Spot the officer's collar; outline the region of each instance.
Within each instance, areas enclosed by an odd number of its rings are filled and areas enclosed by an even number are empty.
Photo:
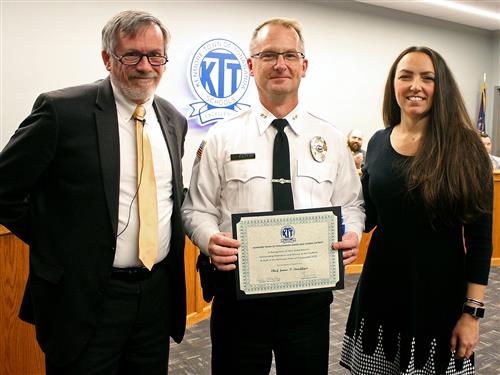
[[[260,103],[254,107],[254,113],[256,117],[260,134],[262,135],[268,128],[276,117],[261,104]],[[302,125],[303,111],[299,103],[293,110],[284,117],[288,122],[292,130],[295,134],[300,135],[302,130]]]

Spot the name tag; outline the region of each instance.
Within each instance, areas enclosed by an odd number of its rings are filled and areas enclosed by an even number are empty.
[[[230,157],[231,161],[238,160],[255,159],[255,153],[246,153],[242,154],[231,154]]]

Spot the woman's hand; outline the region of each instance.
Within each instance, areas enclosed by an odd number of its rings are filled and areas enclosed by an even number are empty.
[[[464,312],[457,322],[452,333],[450,344],[451,351],[455,353],[455,358],[470,358],[474,351],[479,340],[479,320],[471,315]]]

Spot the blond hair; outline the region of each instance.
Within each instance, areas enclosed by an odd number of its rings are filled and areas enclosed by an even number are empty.
[[[264,21],[257,26],[253,32],[252,37],[250,43],[250,49],[251,53],[255,53],[257,51],[254,51],[259,32],[261,31],[261,29],[268,25],[277,25],[285,27],[294,30],[297,34],[299,38],[301,51],[299,52],[304,52],[304,41],[302,32],[302,28],[299,22],[293,19],[277,17],[275,18],[271,18]]]

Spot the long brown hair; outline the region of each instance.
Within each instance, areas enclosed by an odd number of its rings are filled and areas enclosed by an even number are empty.
[[[468,114],[460,91],[451,71],[440,54],[430,48],[413,46],[406,49],[398,56],[391,68],[386,82],[383,106],[383,118],[385,127],[393,127],[401,123],[401,111],[395,97],[394,80],[398,63],[407,53],[418,52],[424,53],[431,58],[435,71],[435,91],[429,115],[429,122],[424,132],[419,149],[414,157],[410,159],[403,170],[410,192],[418,192],[423,199],[427,211],[433,223],[440,222],[445,224],[470,222],[482,214],[492,212],[492,171],[488,155]]]

